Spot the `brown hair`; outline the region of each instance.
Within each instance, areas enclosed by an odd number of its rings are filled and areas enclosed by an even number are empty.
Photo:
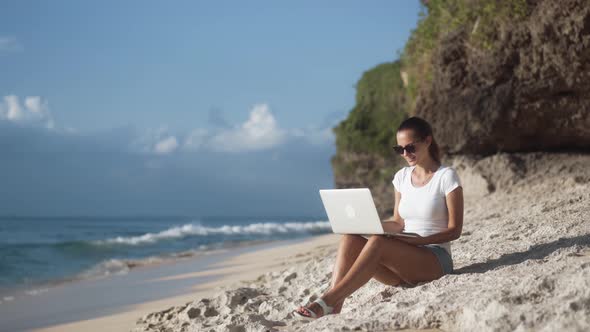
[[[416,138],[422,140],[426,139],[427,135],[432,137],[432,141],[429,147],[429,153],[431,157],[435,161],[440,164],[441,163],[440,156],[440,150],[438,145],[434,138],[432,128],[430,124],[425,120],[421,118],[417,117],[410,117],[402,122],[398,128],[397,132],[404,130],[412,130]]]

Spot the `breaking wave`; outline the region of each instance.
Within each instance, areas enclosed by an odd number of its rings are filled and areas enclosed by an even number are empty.
[[[152,243],[162,240],[167,240],[192,236],[225,235],[268,235],[293,233],[291,232],[312,234],[325,233],[331,229],[329,221],[316,221],[314,222],[298,222],[276,223],[272,222],[264,223],[256,223],[245,225],[226,225],[218,227],[209,227],[196,224],[186,224],[182,226],[173,227],[157,233],[147,233],[139,236],[121,237],[121,236],[105,240],[95,241],[96,244],[113,244],[138,245]]]

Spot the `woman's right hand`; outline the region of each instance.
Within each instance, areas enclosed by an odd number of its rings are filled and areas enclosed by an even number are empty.
[[[392,219],[388,219],[381,222],[385,233],[399,233],[403,231],[404,227],[405,226],[401,223]]]

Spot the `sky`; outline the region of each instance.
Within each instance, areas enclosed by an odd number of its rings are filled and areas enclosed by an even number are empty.
[[[324,216],[318,189],[334,187],[330,159],[335,153],[332,129],[354,106],[355,85],[363,72],[381,63],[395,60],[417,22],[420,1],[171,1],[104,1],[96,2],[19,0],[0,3],[0,211],[0,215],[45,216],[102,215],[283,216]]]

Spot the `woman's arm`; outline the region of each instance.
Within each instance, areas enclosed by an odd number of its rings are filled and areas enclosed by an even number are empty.
[[[398,239],[408,243],[416,245],[435,244],[449,242],[457,239],[461,236],[463,221],[463,211],[464,207],[462,187],[458,187],[454,190],[445,196],[448,210],[448,228],[444,231],[424,237],[410,238],[397,237]]]
[[[395,192],[394,197],[394,215],[390,218],[382,221],[382,227],[386,233],[397,233],[402,232],[405,226],[404,221],[400,216],[398,210],[399,203],[401,199],[401,193],[394,189]]]

